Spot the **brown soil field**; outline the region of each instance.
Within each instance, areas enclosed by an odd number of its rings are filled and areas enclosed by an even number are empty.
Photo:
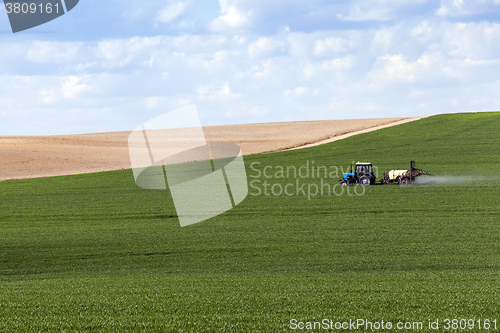
[[[128,147],[128,137],[131,132],[111,132],[90,134],[49,136],[0,136],[0,180],[33,178],[88,173],[131,168]],[[387,118],[291,122],[212,126],[203,128],[205,136],[208,142],[232,142],[239,145],[244,155],[270,152],[302,148],[342,139],[349,136],[420,119],[421,117],[415,118]]]

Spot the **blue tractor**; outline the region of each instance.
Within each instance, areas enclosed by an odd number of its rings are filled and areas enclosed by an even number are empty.
[[[354,173],[353,170],[353,166],[351,163],[351,168],[349,173],[343,173],[343,179],[339,181],[341,186],[346,186],[354,184],[359,184],[365,186],[375,184],[376,178],[375,174],[373,172],[373,168],[371,163],[362,163],[359,162],[355,164]]]

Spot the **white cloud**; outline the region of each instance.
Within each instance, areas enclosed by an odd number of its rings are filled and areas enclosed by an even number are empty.
[[[321,63],[321,69],[327,71],[347,70],[351,68],[353,64],[353,60],[351,56],[346,56],[346,57],[325,61]]]
[[[355,41],[349,41],[340,37],[332,37],[327,38],[323,40],[317,40],[315,44],[314,50],[314,54],[319,55],[327,55],[344,52],[348,51],[356,47]]]
[[[84,44],[81,42],[57,42],[33,41],[27,52],[26,57],[29,61],[41,63],[70,63],[75,61],[75,59],[79,58]]]
[[[438,10],[436,10],[435,14],[440,17],[457,17],[469,15],[474,15],[484,13],[488,13],[492,11],[492,6],[496,6],[500,5],[500,0],[479,0],[475,1],[465,0],[441,0],[441,4]]]
[[[204,52],[197,54],[189,55],[191,56],[183,55],[181,56],[182,62],[188,66],[188,71],[195,70],[200,70],[207,73],[215,73],[219,72],[221,74],[227,70],[228,70],[228,64],[234,60],[229,61],[239,53],[232,51],[220,50],[215,52]]]
[[[97,78],[87,75],[71,75],[67,76],[4,76],[0,77],[0,82],[5,89],[0,96],[9,99],[15,99],[22,100],[22,104],[18,104],[18,107],[25,108],[39,108],[45,105],[54,105],[67,106],[77,100],[86,91],[92,90]]]
[[[121,19],[125,18],[128,23],[132,22],[145,21],[154,22],[154,18],[158,17],[159,12],[161,12],[161,9],[165,7],[165,3],[168,2],[169,4],[174,2],[176,0],[150,0],[146,1],[142,0],[115,0],[119,7],[115,9],[121,14]]]
[[[288,97],[297,97],[302,95],[307,92],[308,88],[306,87],[298,87],[292,90],[285,90],[285,96]]]
[[[165,110],[169,110],[174,109],[193,104],[193,100],[188,96],[149,96],[144,99],[143,104],[144,102],[144,107],[148,110],[153,110],[159,112],[164,112]]]
[[[312,55],[312,50],[314,50],[314,42],[310,38],[310,34],[302,33],[288,33],[287,36],[287,40],[289,47],[289,54],[293,57],[297,58],[302,57],[306,58]]]
[[[374,81],[389,81],[410,82],[415,81],[418,77],[419,73],[427,61],[419,61],[412,63],[407,62],[404,56],[400,54],[396,55],[388,55],[379,58],[376,65],[376,69],[367,75],[372,77]]]
[[[240,97],[242,95],[231,93],[230,85],[227,81],[220,89],[212,85],[202,85],[198,87],[196,91],[198,96],[201,100],[220,100],[235,99]]]
[[[124,52],[124,44],[123,40],[105,40],[98,43],[98,48],[97,52],[99,56],[105,59],[112,60],[119,58]]]
[[[421,4],[425,4],[428,0],[355,0],[351,2],[351,6],[348,15],[337,14],[337,19],[348,21],[388,21],[396,18],[400,10],[406,6]]]
[[[415,28],[411,29],[410,34],[413,37],[417,36],[426,38],[433,35],[433,30],[431,26],[430,27],[430,22],[426,20],[420,22]]]
[[[337,58],[329,60],[306,64],[303,69],[303,75],[306,80],[310,80],[313,76],[320,76],[324,77],[325,75],[331,77],[331,80],[335,80],[339,78],[339,75],[342,75],[351,68],[354,62],[352,56],[349,55],[342,58]],[[332,72],[337,72],[334,74],[330,73]]]
[[[401,29],[401,25],[397,25],[391,27],[378,29],[375,33],[371,45],[377,52],[386,51],[393,47],[398,42],[396,39],[398,33]]]
[[[105,40],[98,43],[98,47],[97,51],[98,55],[106,59],[112,60],[117,59],[124,56],[133,55],[138,53],[142,51],[150,51],[154,49],[161,43],[162,39],[161,37],[134,37],[129,39],[123,39]]]
[[[62,87],[61,88],[63,97],[66,98],[73,98],[84,91],[88,89],[88,85],[83,82],[89,77],[84,75],[85,76],[70,76],[64,79],[62,83]]]
[[[289,55],[298,58],[310,59],[318,57],[322,57],[326,58],[330,57],[335,58],[339,56],[339,53],[350,53],[357,52],[360,47],[365,47],[366,43],[371,39],[372,32],[364,32],[352,30],[340,31],[328,30],[309,33],[290,33],[286,35],[287,46]]]
[[[151,97],[147,97],[146,100],[145,105],[147,109],[155,109],[162,100],[164,98],[161,96],[149,96]]]
[[[210,28],[214,31],[225,31],[229,29],[240,28],[246,26],[250,23],[251,11],[247,11],[243,10],[240,5],[245,1],[231,0],[219,0],[220,11],[221,15],[210,23]]]
[[[462,23],[446,24],[442,26],[442,49],[454,58],[458,58],[487,59],[498,58],[500,51],[500,24],[494,23],[483,22],[481,23]]]
[[[463,5],[465,5],[464,0],[442,0],[440,8],[436,11],[436,15],[444,17],[446,16],[457,15],[465,14],[467,12]]]
[[[95,54],[104,61],[103,66],[107,68],[117,68],[122,67],[130,63],[132,59],[137,57],[137,55],[143,52],[149,54],[158,47],[162,40],[162,37],[135,37],[130,39],[120,39],[106,40],[98,42],[97,48],[95,50]]]
[[[337,19],[348,21],[387,21],[393,18],[392,12],[390,8],[377,7],[376,5],[372,5],[370,10],[359,6],[352,7],[348,15],[337,14]]]
[[[158,14],[155,21],[163,23],[167,23],[171,22],[177,18],[185,12],[187,6],[186,3],[182,2],[171,2],[162,8]]]
[[[278,54],[282,54],[285,50],[285,43],[277,41],[271,37],[261,37],[255,42],[251,43],[248,47],[248,54],[251,59],[255,59],[269,57],[274,56]]]

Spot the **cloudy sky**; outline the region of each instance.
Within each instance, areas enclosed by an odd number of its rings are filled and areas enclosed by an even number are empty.
[[[197,105],[203,125],[305,120],[414,116],[454,112],[500,110],[500,0],[351,0],[147,0],[81,0],[72,11],[53,21],[25,32],[12,34],[5,8],[0,4],[0,135],[36,135],[131,130],[141,123],[162,113],[193,103]]]

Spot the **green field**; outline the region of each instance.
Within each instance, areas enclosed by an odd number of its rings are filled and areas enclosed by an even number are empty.
[[[181,228],[168,191],[143,190],[136,186],[130,170],[73,176],[0,182],[0,332],[68,331],[259,332],[290,332],[290,319],[311,322],[329,319],[336,321],[367,319],[373,322],[424,322],[439,320],[444,332],[444,319],[496,320],[500,328],[500,161],[500,113],[440,115],[307,149],[245,157],[249,181],[255,180],[256,169],[311,165],[347,167],[353,161],[371,162],[380,169],[408,168],[410,159],[417,161],[417,166],[435,175],[452,177],[455,183],[402,187],[397,185],[369,186],[363,195],[315,195],[308,200],[307,195],[250,195],[236,208],[204,222]],[[296,178],[262,178],[275,186],[275,192]],[[309,177],[299,182],[319,185],[322,179]],[[337,184],[340,178],[323,178],[324,183]]]

